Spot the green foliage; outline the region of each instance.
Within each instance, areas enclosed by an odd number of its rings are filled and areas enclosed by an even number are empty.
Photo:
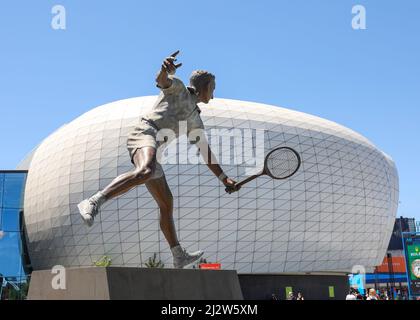
[[[29,282],[25,282],[27,283],[22,283],[20,287],[21,287],[20,296],[21,299],[24,300],[26,299],[28,294],[29,288]]]
[[[104,256],[99,259],[100,260],[94,261],[94,266],[99,267],[108,267],[110,266],[112,261],[108,256],[104,255]]]
[[[152,257],[149,257],[147,264],[146,262],[145,264],[147,268],[164,268],[164,264],[160,261],[162,260],[157,260],[157,255],[155,252],[153,255],[153,259]]]
[[[3,288],[2,293],[2,297],[1,295],[0,300],[4,299],[5,300],[26,300],[28,292],[29,287],[29,283],[27,282],[20,282],[22,283],[17,283],[15,284],[19,287],[18,289],[11,285],[10,284]]]

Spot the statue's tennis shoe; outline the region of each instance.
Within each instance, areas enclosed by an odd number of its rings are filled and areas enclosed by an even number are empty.
[[[203,256],[204,252],[200,250],[190,253],[187,252],[186,249],[178,245],[178,246],[175,247],[171,249],[174,259],[173,258],[173,263],[175,268],[181,268],[181,269],[195,262]]]
[[[79,210],[79,212],[85,224],[89,227],[93,226],[95,216],[98,214],[98,208],[99,210],[97,203],[90,200],[91,199],[86,199],[81,202],[77,205]]]

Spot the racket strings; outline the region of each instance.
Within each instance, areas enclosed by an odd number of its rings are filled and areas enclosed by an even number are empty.
[[[270,172],[268,173],[275,178],[282,179],[290,176],[295,173],[299,166],[300,162],[298,157],[295,152],[289,149],[282,148],[273,152],[267,157],[266,166],[266,170]]]

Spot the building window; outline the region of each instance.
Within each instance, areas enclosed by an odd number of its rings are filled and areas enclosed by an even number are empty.
[[[21,220],[23,209],[23,199],[27,173],[26,171],[0,171],[0,295],[1,299],[24,299],[27,293],[28,281],[28,264],[26,261],[27,254],[23,249],[25,247],[24,235]]]

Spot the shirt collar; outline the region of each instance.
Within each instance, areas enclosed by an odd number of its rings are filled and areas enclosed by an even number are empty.
[[[190,86],[187,86],[187,88],[190,93],[193,97],[195,101],[196,104],[196,108],[199,113],[201,113],[201,109],[198,107],[197,103],[198,99],[197,92],[195,88]]]
[[[197,92],[195,88],[190,86],[187,86],[187,88],[192,95],[197,95]]]

